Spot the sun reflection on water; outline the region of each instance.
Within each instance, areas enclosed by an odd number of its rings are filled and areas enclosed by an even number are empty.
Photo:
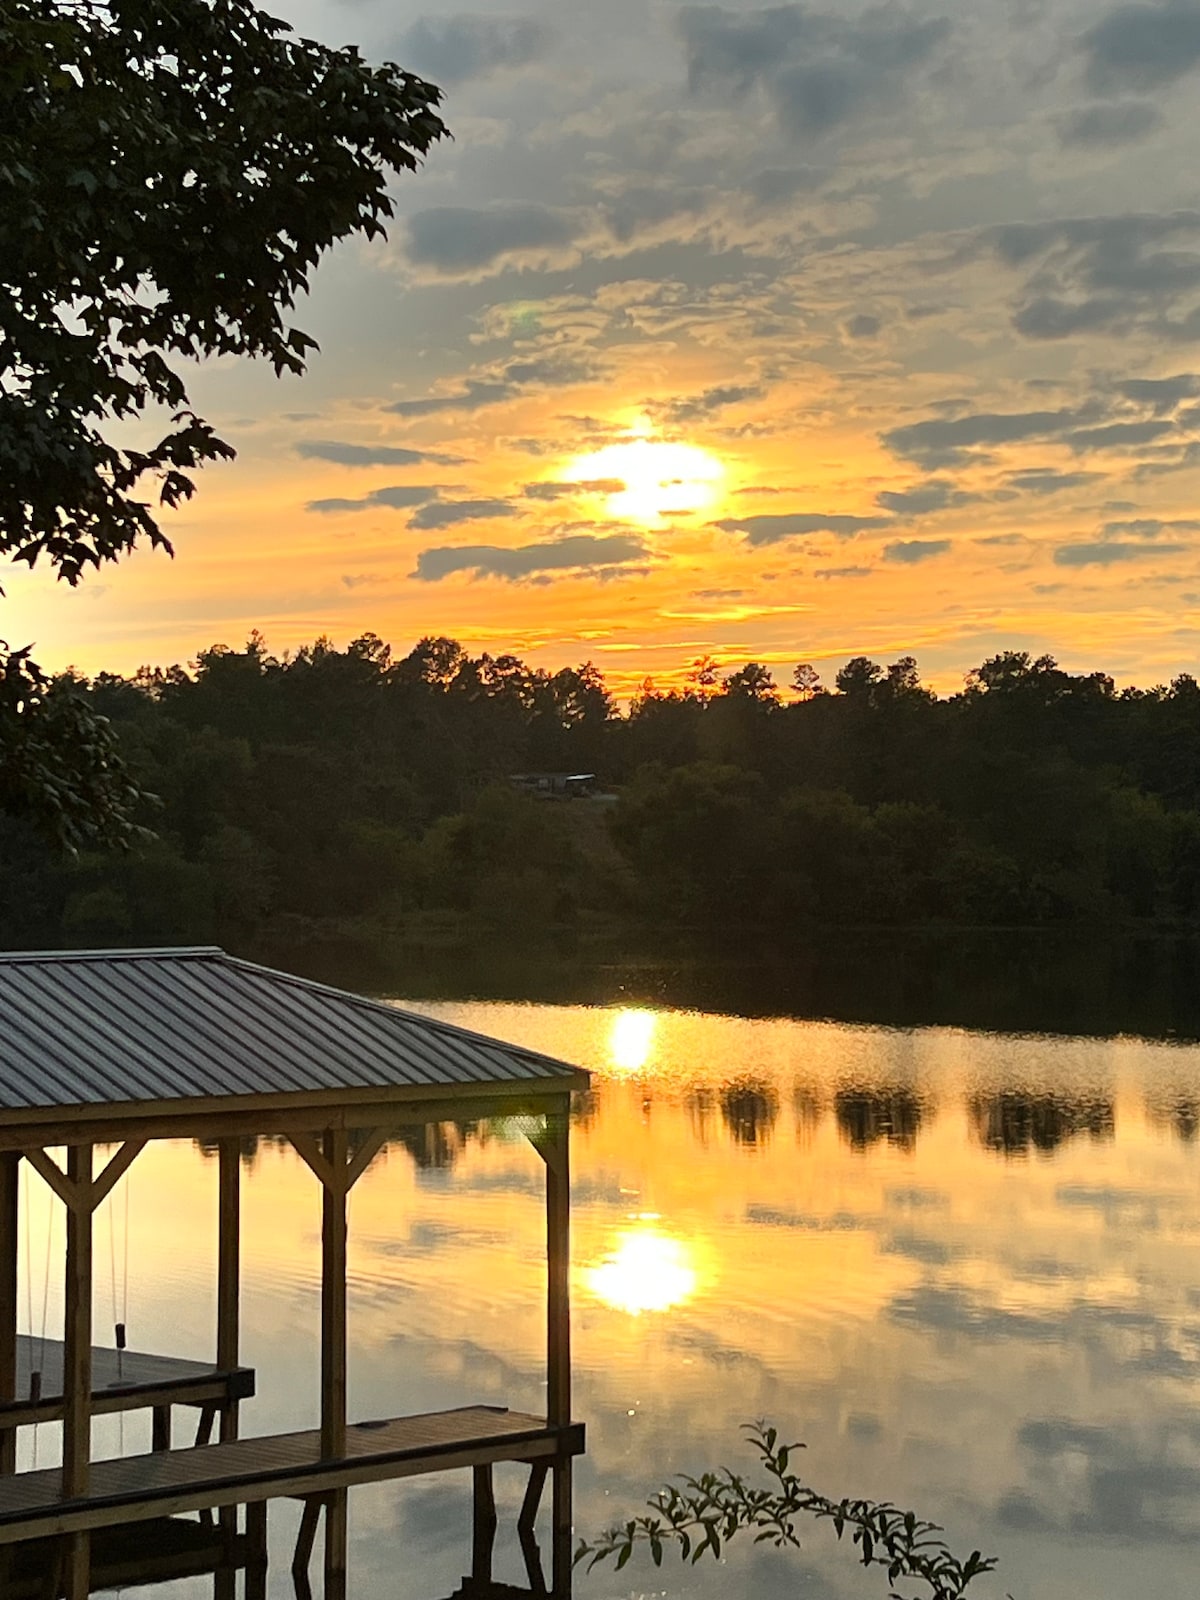
[[[612,1067],[622,1073],[636,1073],[646,1066],[653,1050],[658,1019],[655,1013],[647,1010],[630,1009],[619,1011],[614,1015],[608,1045],[609,1060]]]
[[[663,1232],[651,1217],[637,1218],[637,1226],[623,1231],[604,1261],[585,1270],[584,1280],[589,1290],[607,1305],[635,1316],[647,1312],[664,1312],[691,1298],[696,1292],[698,1279],[693,1250],[688,1244]]]

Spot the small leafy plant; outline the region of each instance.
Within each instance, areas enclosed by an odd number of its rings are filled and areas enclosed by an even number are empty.
[[[803,1483],[789,1468],[792,1455],[804,1445],[780,1443],[777,1429],[760,1420],[743,1427],[767,1477],[767,1484],[755,1485],[726,1467],[695,1477],[685,1476],[653,1493],[647,1501],[650,1513],[613,1526],[592,1542],[581,1541],[574,1558],[576,1565],[586,1561],[586,1571],[615,1557],[616,1571],[626,1566],[638,1544],[648,1545],[654,1564],[661,1565],[665,1549],[676,1545],[683,1560],[697,1561],[707,1551],[719,1558],[723,1546],[741,1531],[754,1531],[754,1542],[800,1548],[797,1524],[805,1517],[831,1522],[840,1541],[849,1532],[863,1566],[886,1569],[890,1600],[960,1600],[976,1577],[995,1569],[996,1561],[976,1551],[960,1561],[940,1538],[941,1527],[889,1503],[858,1499],[832,1500]]]

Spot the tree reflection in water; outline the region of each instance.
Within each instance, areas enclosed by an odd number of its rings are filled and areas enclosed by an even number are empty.
[[[1043,1153],[1051,1153],[1067,1140],[1082,1134],[1097,1142],[1115,1138],[1115,1111],[1112,1099],[1104,1096],[1070,1096],[1046,1091],[1033,1093],[1016,1090],[1002,1090],[973,1096],[970,1102],[971,1123],[977,1138],[984,1147],[1011,1156],[1023,1156],[1034,1150]]]
[[[842,1088],[835,1095],[834,1107],[839,1130],[851,1149],[861,1152],[882,1141],[910,1153],[914,1150],[925,1110],[919,1095],[909,1086],[883,1084]]]

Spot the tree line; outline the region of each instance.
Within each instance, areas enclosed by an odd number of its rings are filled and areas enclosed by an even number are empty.
[[[1049,657],[1005,651],[979,665],[955,694],[932,693],[908,655],[888,665],[855,656],[825,686],[809,664],[797,666],[786,689],[758,662],[726,674],[710,657],[694,662],[680,688],[646,684],[623,710],[593,663],[549,673],[508,654],[472,656],[455,640],[428,636],[402,657],[371,633],[339,649],[325,639],[278,657],[256,632],[241,650],[214,645],[188,666],[55,678],[46,694],[102,720],[141,794],[138,835],[130,849],[65,854],[0,793],[0,923],[7,946],[218,941],[246,951],[323,931],[366,938],[454,937],[492,928],[514,935],[604,925],[802,933],[814,928],[1123,925],[1190,928],[1200,922],[1200,685],[1188,674],[1151,689],[1120,688],[1105,673],[1070,674]],[[533,772],[594,773],[605,798],[546,802],[519,790],[512,777]]]

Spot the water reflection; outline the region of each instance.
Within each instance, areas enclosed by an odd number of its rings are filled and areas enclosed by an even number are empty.
[[[1054,1151],[1068,1139],[1082,1134],[1097,1142],[1115,1138],[1115,1109],[1112,1100],[1085,1096],[1070,1097],[1060,1093],[1034,1093],[1006,1090],[971,1098],[970,1112],[975,1135],[983,1146],[1011,1157],[1025,1156],[1032,1150],[1045,1154]]]
[[[655,1012],[642,1009],[623,1010],[616,1011],[613,1017],[609,1043],[609,1062],[614,1069],[622,1073],[634,1073],[642,1071],[646,1066],[653,1050],[657,1019]]]
[[[683,1303],[695,1294],[699,1277],[693,1261],[693,1247],[661,1230],[653,1214],[638,1217],[636,1227],[623,1231],[601,1263],[584,1270],[583,1281],[592,1294],[611,1308],[636,1316],[649,1312],[665,1312]]]
[[[853,1151],[862,1152],[881,1141],[907,1152],[914,1151],[923,1116],[921,1100],[910,1088],[882,1084],[839,1089],[835,1097],[835,1114],[841,1134]]]
[[[727,1086],[721,1092],[721,1110],[724,1123],[731,1136],[738,1144],[752,1148],[760,1146],[768,1140],[778,1114],[778,1101],[774,1092],[765,1085],[738,1082]]]

